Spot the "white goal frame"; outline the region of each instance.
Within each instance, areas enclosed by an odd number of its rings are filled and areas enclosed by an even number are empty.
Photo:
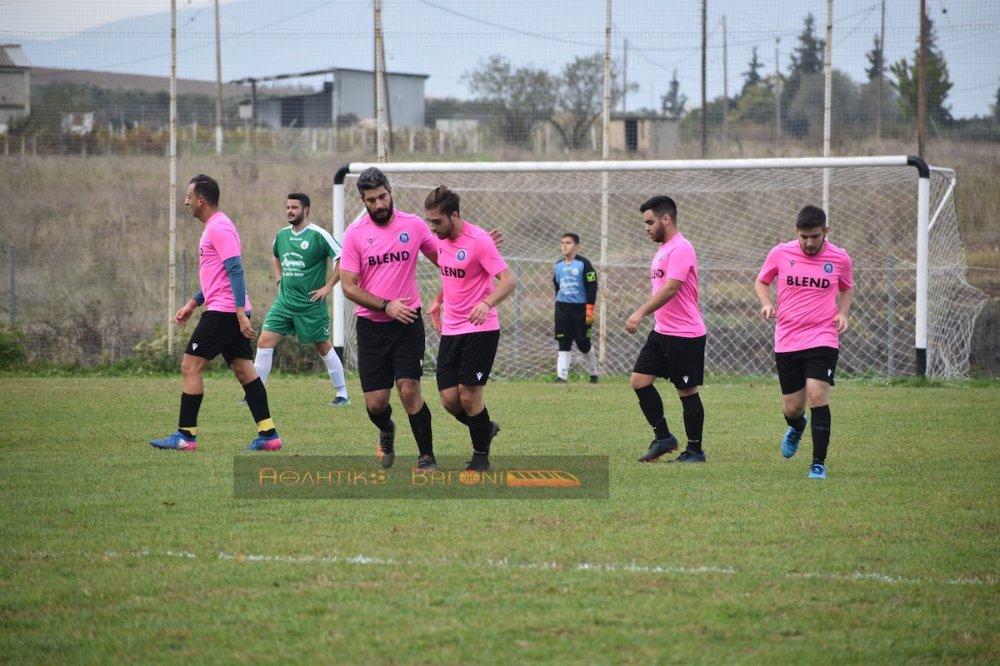
[[[433,173],[566,172],[675,171],[811,168],[834,169],[852,167],[913,167],[916,171],[917,212],[914,346],[916,376],[925,376],[927,368],[930,208],[930,180],[931,168],[921,157],[898,155],[896,156],[696,160],[572,161],[548,162],[537,161],[480,163],[460,162],[431,162],[385,163],[351,162],[336,171],[333,184],[333,235],[338,241],[342,241],[346,223],[344,182],[349,174],[357,174],[374,165],[387,174],[402,173]],[[346,301],[339,283],[333,298],[333,344],[342,357],[346,338]],[[607,209],[602,210],[599,266],[603,265],[607,257],[608,229]],[[600,341],[604,339],[605,303],[602,299],[598,320]],[[603,356],[604,344],[599,347]]]

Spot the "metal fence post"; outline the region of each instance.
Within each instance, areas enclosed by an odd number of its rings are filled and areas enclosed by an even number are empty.
[[[892,254],[888,256],[887,279],[887,308],[888,312],[887,333],[887,372],[889,377],[895,376],[895,367],[893,357],[893,351],[895,334],[894,327],[895,303],[894,274],[895,258]]]
[[[15,326],[17,317],[16,310],[16,249],[13,244],[8,246],[8,265],[9,269],[8,273],[9,291],[8,289],[9,307],[9,323],[12,328]]]

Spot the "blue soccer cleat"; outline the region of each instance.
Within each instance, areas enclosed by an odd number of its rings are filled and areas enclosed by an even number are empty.
[[[348,406],[352,404],[350,398],[345,396],[338,396],[330,402],[330,405],[336,407]]]
[[[781,447],[781,453],[786,458],[790,458],[794,456],[797,451],[800,442],[805,430],[805,424],[800,432],[789,426],[782,440]],[[807,421],[807,417],[803,416]]]
[[[810,467],[808,478],[813,479],[826,479],[826,474],[825,465],[822,463],[813,463]]]
[[[167,449],[187,451],[195,451],[197,447],[194,439],[184,436],[181,432],[176,432],[169,436],[161,439],[154,439],[149,441],[149,444],[155,448],[162,449]]]
[[[252,451],[276,451],[282,449],[282,443],[277,432],[269,436],[259,436],[249,443],[245,450]]]

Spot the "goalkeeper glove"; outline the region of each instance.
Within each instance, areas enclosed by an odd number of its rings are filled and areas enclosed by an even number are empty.
[[[585,322],[588,326],[594,324],[595,320],[595,313],[594,304],[586,304],[585,311]]]

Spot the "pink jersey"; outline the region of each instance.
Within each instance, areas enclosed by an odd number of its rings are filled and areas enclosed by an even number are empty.
[[[496,309],[492,307],[485,322],[476,326],[467,320],[474,307],[494,292],[494,277],[508,268],[489,234],[482,229],[464,220],[463,231],[456,240],[438,239],[438,260],[444,298],[444,310],[442,320],[442,335],[452,335],[499,330],[500,326]]]
[[[690,338],[706,335],[706,330],[698,304],[698,284],[697,259],[693,246],[680,232],[668,241],[660,245],[651,263],[650,276],[653,295],[662,288],[669,278],[683,283],[679,291],[664,305],[654,312],[655,323],[654,330],[660,334]]]
[[[205,300],[204,306],[206,310],[222,312],[236,312],[235,301],[229,276],[224,264],[225,260],[241,256],[241,241],[235,225],[224,213],[216,211],[206,222],[199,244],[200,261],[199,274],[201,290]],[[245,295],[244,309],[247,313],[251,310],[249,296]]]
[[[797,239],[776,246],[770,251],[758,275],[758,281],[769,285],[777,278],[777,320],[775,330],[775,352],[799,351],[822,346],[839,348],[839,336],[834,318],[837,313],[837,297],[839,292],[853,289],[852,261],[846,251],[826,241],[818,254],[809,257],[801,249]]]
[[[420,308],[420,296],[416,280],[416,264],[419,253],[429,254],[435,252],[437,239],[430,231],[427,225],[419,216],[396,210],[390,223],[383,226],[375,224],[367,213],[350,225],[344,234],[340,269],[358,274],[358,286],[379,298],[390,300],[401,298],[410,298],[405,304],[413,308]],[[386,322],[392,319],[381,311],[357,305],[355,314],[373,321]]]

